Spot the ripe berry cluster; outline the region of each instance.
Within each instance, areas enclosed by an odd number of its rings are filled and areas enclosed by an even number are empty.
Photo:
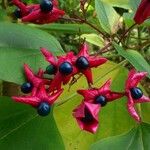
[[[50,106],[57,100],[58,96],[62,93],[63,89],[61,88],[62,84],[66,84],[72,79],[71,83],[72,81],[73,83],[74,75],[78,74],[82,72],[86,77],[88,81],[89,84],[92,84],[93,80],[92,79],[92,75],[91,68],[96,67],[106,62],[108,60],[106,59],[98,56],[94,57],[89,55],[88,52],[87,45],[83,44],[78,55],[74,55],[74,53],[69,51],[66,55],[57,57],[57,58],[53,56],[51,52],[44,48],[41,48],[41,51],[45,58],[50,64],[46,68],[44,72],[42,69],[39,69],[39,73],[35,74],[33,72],[27,64],[24,65],[24,69],[27,81],[27,82],[22,84],[21,89],[23,93],[27,94],[32,93],[29,95],[27,95],[19,97],[12,97],[15,101],[24,103],[29,104],[36,108],[39,115],[45,116],[46,114],[47,116],[50,111]],[[49,74],[54,76],[53,80],[44,78],[44,74]]]
[[[145,72],[141,72],[139,73],[134,70],[131,70],[126,81],[125,92],[122,93],[111,91],[111,80],[106,81],[106,83],[99,88],[92,88],[93,80],[91,68],[100,66],[105,63],[108,59],[98,56],[90,56],[88,51],[88,47],[86,43],[81,45],[81,46],[77,55],[76,56],[73,52],[69,52],[65,55],[56,57],[50,52],[46,48],[41,48],[41,52],[45,58],[50,64],[46,68],[44,72],[41,68],[37,74],[34,74],[27,64],[24,65],[24,69],[27,81],[27,82],[22,84],[21,89],[22,92],[29,95],[16,97],[12,97],[15,101],[23,103],[28,104],[36,108],[39,115],[44,116],[48,115],[51,107],[61,94],[63,92],[62,85],[67,85],[70,81],[70,85],[74,83],[75,75],[83,74],[86,78],[90,88],[88,89],[79,89],[77,92],[83,96],[83,100],[81,104],[77,108],[73,110],[73,115],[76,119],[81,129],[94,133],[96,132],[99,123],[98,118],[99,111],[109,102],[111,102],[124,96],[128,97],[127,103],[127,107],[130,114],[136,121],[140,122],[141,120],[134,107],[135,103],[150,102],[149,98],[143,95],[143,93],[141,89],[137,87],[138,83],[148,74]],[[53,79],[44,78],[44,74],[54,75]]]
[[[31,4],[27,5],[22,2],[19,0],[12,0],[13,4],[18,7],[17,8],[14,12],[14,16],[17,18],[20,18],[22,22],[28,22],[32,23],[39,24],[51,23],[56,21],[66,13],[62,10],[58,9],[58,1],[56,0],[42,0],[40,4]]]
[[[136,103],[150,102],[150,99],[144,95],[142,91],[138,86],[138,83],[148,74],[145,72],[136,72],[134,69],[130,71],[125,85],[125,90],[121,93],[112,91],[110,87],[111,87],[111,80],[106,81],[100,88],[95,88],[91,86],[93,84],[93,80],[91,68],[97,67],[105,63],[108,59],[98,56],[93,56],[89,55],[87,43],[81,44],[81,46],[77,55],[72,52],[68,52],[66,55],[57,57],[53,56],[53,54],[46,49],[41,47],[41,52],[45,58],[49,63],[45,70],[39,69],[39,73],[34,74],[30,67],[25,63],[24,68],[27,82],[22,84],[21,91],[27,95],[16,97],[17,96],[12,97],[15,101],[31,105],[32,106],[37,109],[37,113],[42,116],[45,116],[49,114],[52,105],[56,101],[63,91],[62,84],[65,85],[69,83],[70,85],[74,84],[75,75],[84,75],[86,78],[90,89],[80,89],[76,92],[83,96],[83,100],[79,106],[73,110],[73,115],[76,119],[81,129],[94,133],[97,131],[99,123],[98,115],[102,107],[106,106],[106,104],[113,101],[125,96],[127,97],[127,108],[129,113],[136,121],[140,122],[141,119],[134,107]],[[27,5],[19,0],[12,0],[13,4],[18,7],[13,14],[17,17],[15,18],[20,18],[22,22],[29,22],[37,24],[42,24],[54,22],[64,15],[64,11],[59,9],[57,0],[42,0],[40,4],[35,4]],[[145,13],[146,14],[140,17],[140,13],[143,7],[143,3],[145,4],[149,2],[145,0],[141,3],[137,12],[134,19],[140,25],[144,20],[148,18],[149,14]],[[44,74],[54,75],[53,79],[44,78]]]

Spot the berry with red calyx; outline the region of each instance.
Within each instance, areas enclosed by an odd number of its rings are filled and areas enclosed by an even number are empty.
[[[47,116],[50,112],[51,108],[50,105],[46,102],[41,102],[38,107],[37,110],[37,111],[40,116]]]
[[[46,73],[50,75],[52,75],[56,73],[57,72],[57,68],[53,65],[50,65],[46,67]]]
[[[47,12],[45,13],[52,11],[53,9],[53,4],[51,0],[42,0],[40,4],[40,8],[42,12]]]
[[[141,89],[137,87],[132,88],[130,89],[131,95],[133,99],[140,99],[143,95],[143,93]]]
[[[83,69],[84,70],[88,68],[89,66],[89,62],[86,57],[82,56],[78,58],[76,62],[76,66],[80,69]]]
[[[68,62],[66,62],[62,63],[59,67],[59,72],[63,74],[64,75],[68,75],[72,73],[73,69],[72,65]]]
[[[107,103],[106,97],[101,95],[99,96],[97,96],[95,100],[96,105],[97,104],[100,104],[102,107],[106,105]]]
[[[91,113],[86,109],[85,108],[85,113],[84,111],[85,117],[80,120],[85,123],[89,123],[93,121],[93,117]]]
[[[22,16],[21,17],[21,12],[19,8],[17,8],[16,10],[15,8],[14,15],[16,18],[21,18]]]
[[[26,94],[30,93],[32,91],[33,87],[33,86],[30,82],[26,82],[22,84],[21,87],[21,91]]]

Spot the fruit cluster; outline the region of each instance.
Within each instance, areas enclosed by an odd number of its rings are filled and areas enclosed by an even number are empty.
[[[76,119],[81,129],[94,133],[98,130],[99,120],[98,118],[101,108],[105,106],[109,102],[111,102],[125,96],[127,97],[127,108],[129,113],[137,122],[141,122],[141,118],[136,111],[135,107],[134,107],[136,103],[150,102],[150,100],[148,97],[144,96],[142,90],[138,87],[138,83],[148,74],[145,72],[136,72],[134,69],[130,71],[128,77],[126,81],[125,88],[124,92],[116,92],[111,90],[111,80],[106,81],[106,83],[99,88],[92,87],[93,81],[92,73],[91,69],[99,66],[105,63],[108,59],[98,56],[91,56],[88,51],[88,47],[86,43],[81,45],[81,46],[77,55],[76,56],[73,52],[69,52],[65,55],[56,57],[50,52],[46,48],[41,48],[41,52],[49,64],[45,70],[39,69],[39,73],[34,74],[30,67],[26,64],[24,64],[24,69],[27,81],[27,82],[22,84],[21,89],[22,92],[29,95],[19,96],[20,97],[13,96],[12,98],[17,102],[28,104],[36,108],[39,115],[44,116],[48,115],[53,104],[56,101],[63,91],[62,84],[65,85],[69,83],[70,85],[74,84],[77,79],[74,77],[77,75],[81,76],[83,74],[86,78],[90,89],[80,89],[76,92],[83,96],[83,100],[79,106],[73,110],[73,115]],[[18,7],[13,14],[17,17],[15,18],[20,18],[24,22],[29,22],[37,24],[42,24],[54,22],[64,15],[64,11],[59,9],[57,0],[42,0],[40,4],[33,4],[27,5],[19,0],[12,0],[13,4]],[[149,3],[148,0],[143,0],[138,9],[134,19],[136,23],[140,24],[149,17],[148,11],[144,11],[144,13],[141,17],[141,11],[145,4]],[[53,75],[53,79],[43,77],[46,74]]]
[[[125,87],[125,92],[120,93],[118,92],[111,91],[110,86],[111,88],[111,80],[108,80],[104,85],[99,88],[92,87],[93,81],[92,73],[91,68],[100,66],[105,63],[108,59],[98,56],[90,56],[88,51],[88,47],[86,43],[81,45],[81,46],[77,55],[76,56],[73,52],[69,52],[65,55],[56,57],[50,52],[45,48],[41,48],[41,52],[47,61],[50,63],[45,70],[40,69],[36,76],[26,63],[24,66],[24,69],[27,81],[26,83],[22,84],[21,89],[22,92],[28,95],[18,97],[14,96],[12,97],[15,101],[23,103],[28,104],[36,108],[39,115],[44,116],[48,115],[51,107],[55,101],[56,101],[63,91],[62,86],[70,83],[70,85],[74,84],[75,75],[83,74],[86,78],[89,85],[89,89],[79,89],[77,92],[83,96],[83,101],[77,108],[73,110],[73,115],[76,119],[81,129],[88,131],[92,133],[95,133],[98,127],[99,122],[98,119],[98,114],[102,107],[103,107],[109,102],[111,102],[124,96],[128,97],[127,106],[128,110],[130,114],[136,121],[140,122],[141,120],[134,107],[135,103],[150,102],[150,100],[148,97],[144,96],[142,90],[139,88],[137,86],[141,79],[142,79],[148,74],[145,72],[141,72],[139,73],[134,70],[130,71]],[[44,74],[54,75],[53,79],[44,78]]]
[[[17,8],[14,13],[14,14],[16,18],[20,18],[22,22],[28,22],[32,23],[39,24],[51,23],[56,21],[66,13],[64,11],[59,9],[58,6],[58,1],[56,0],[42,0],[40,4],[33,4],[27,5],[22,2],[19,0],[12,0],[13,4],[18,7]]]

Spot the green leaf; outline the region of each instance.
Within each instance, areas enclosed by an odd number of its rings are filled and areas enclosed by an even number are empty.
[[[133,9],[134,13],[137,9],[141,1],[142,0],[136,0],[132,1],[134,0],[129,0],[129,6]]]
[[[114,7],[118,7],[128,9],[129,7],[129,0],[119,1],[121,0],[101,0],[101,1],[109,4],[113,6]]]
[[[112,137],[102,140],[92,145],[90,150],[149,150],[150,148],[150,141],[149,143],[150,135],[150,125],[145,123],[142,123],[142,124],[135,128],[134,128],[129,132],[123,135]]]
[[[34,24],[34,26],[43,30],[45,30],[53,32],[58,32],[59,34],[64,33],[72,34],[83,33],[92,33],[94,32],[95,34],[95,30],[91,28],[87,25],[81,24],[83,25],[79,24],[59,24],[53,23],[55,24],[45,25],[37,25],[35,26]]]
[[[98,18],[101,26],[106,32],[110,34],[110,33],[112,34],[116,32],[118,28],[119,19],[120,17],[114,9],[109,3],[102,2],[101,0],[95,0],[95,7]]]
[[[134,14],[132,13],[124,13],[123,16],[124,21],[127,27],[130,27],[131,26],[135,23],[133,19],[134,18]]]
[[[120,46],[119,45],[114,43],[114,46],[117,51],[120,55],[126,59],[139,71],[144,71],[148,72],[149,76],[150,79],[150,65],[148,63],[143,57],[140,53],[134,50],[125,50]]]
[[[61,134],[67,150],[79,149],[84,150],[89,149],[89,148],[92,143],[97,141],[102,138],[120,134],[125,132],[131,129],[134,125],[134,121],[129,115],[126,108],[126,99],[124,98],[121,99],[108,104],[106,107],[103,107],[100,113],[99,119],[100,125],[99,129],[95,135],[85,131],[81,131],[75,119],[72,115],[72,111],[80,104],[83,99],[83,97],[76,93],[76,90],[83,89],[87,88],[87,83],[85,77],[83,77],[76,82],[72,87],[70,91],[68,93],[68,85],[65,89],[62,95],[59,99],[60,99],[59,106],[58,103],[54,109],[54,117],[56,121],[59,130]],[[113,90],[122,92],[124,89],[125,80],[127,77],[127,70],[122,67],[121,68],[121,64],[118,65],[114,63],[110,62],[109,62],[105,64],[96,69],[93,69],[94,84],[93,87],[99,87],[106,82],[106,80],[110,79],[111,78],[113,82],[112,84],[112,88]]]
[[[104,39],[96,34],[92,33],[93,34],[83,34],[82,33],[81,38],[86,39],[86,41],[94,45],[101,47],[104,45]]]
[[[1,102],[0,109],[0,144],[1,150],[34,150],[32,149],[41,150],[63,150],[65,149],[60,135],[54,120],[52,111],[48,117],[41,117],[37,115],[37,113],[33,107],[22,104],[19,104],[12,101],[10,98],[6,97],[0,97],[0,104]]]
[[[129,8],[129,3],[128,5],[129,1],[130,0],[122,0],[124,1],[116,0],[102,0],[102,1],[110,4],[115,7],[119,7],[127,9]]]
[[[6,81],[13,82],[18,84],[22,84],[25,80],[23,68],[23,65],[24,63],[29,64],[30,68],[31,67],[36,73],[40,67],[41,68],[45,69],[45,68],[48,64],[44,59],[44,58],[40,52],[39,50],[27,49],[22,49],[4,48],[0,48],[0,79]],[[56,52],[55,54],[57,54]]]
[[[25,63],[29,64],[32,69],[37,72],[39,68],[41,68],[45,69],[47,63],[44,59],[44,58],[40,52],[40,47],[44,47],[49,49],[55,55],[59,55],[63,54],[63,51],[59,43],[54,37],[47,33],[38,29],[37,29],[23,25],[19,25],[10,23],[0,23],[0,69],[0,79],[7,81],[13,82],[19,84],[21,84],[25,79],[23,75],[24,75],[23,68],[23,64]]]
[[[9,23],[5,23],[3,22],[1,23],[0,24],[0,47],[20,48],[21,49],[35,49],[39,50],[40,47],[44,47],[52,51],[53,52],[62,53],[63,51],[58,41],[52,36],[46,32],[43,31],[32,27],[30,27],[26,25],[21,25]]]

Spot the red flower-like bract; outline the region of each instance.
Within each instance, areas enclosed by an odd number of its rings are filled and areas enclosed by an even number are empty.
[[[63,91],[62,89],[58,91],[57,92],[50,95],[48,94],[46,90],[44,85],[40,86],[38,89],[38,93],[37,91],[34,95],[32,92],[31,96],[19,96],[17,97],[13,96],[12,99],[13,99],[17,102],[19,102],[31,105],[34,107],[38,107],[41,102],[46,102],[50,105],[52,105],[57,99]]]
[[[76,108],[73,112],[73,115],[76,119],[81,129],[86,130],[90,132],[95,133],[98,127],[98,114],[100,110],[102,107],[103,106],[97,103],[96,102],[96,98],[100,96],[104,96],[105,97],[107,102],[110,102],[116,99],[120,98],[125,95],[123,93],[113,92],[110,90],[110,86],[111,82],[109,79],[105,84],[98,89],[94,88],[95,89],[82,90],[78,90],[78,93],[82,95],[84,98],[84,99],[81,105]]]
[[[110,102],[120,98],[125,95],[123,93],[113,92],[112,92],[110,88],[111,82],[109,79],[106,83],[99,88],[97,88],[86,90],[78,90],[78,93],[82,95],[84,97],[84,101],[86,101],[86,102],[95,104],[97,102],[95,101],[98,96],[103,96],[105,97],[107,102]]]
[[[83,102],[82,104],[77,107],[77,108],[73,110],[73,115],[76,119],[81,129],[84,130],[88,131],[92,133],[95,133],[97,131],[98,127],[98,122],[99,124],[98,118],[98,114],[100,110],[101,106],[100,108],[100,105],[92,104],[87,102]]]
[[[142,0],[138,8],[134,17],[134,19],[137,24],[141,24],[142,23],[147,19],[150,17],[150,0]]]
[[[135,109],[134,106],[137,103],[150,102],[150,99],[147,97],[143,95],[142,97],[138,99],[134,99],[131,94],[131,89],[137,87],[138,83],[147,75],[147,72],[136,72],[134,69],[130,71],[128,77],[127,81],[126,82],[125,92],[128,99],[127,106],[128,111],[130,114],[136,121],[141,122],[141,119]]]
[[[17,6],[19,8],[20,8],[22,19],[21,17],[23,23],[24,22],[29,22],[37,24],[42,24],[51,23],[56,21],[66,13],[62,10],[58,9],[58,1],[56,0],[52,1],[54,6],[52,10],[52,11],[46,13],[41,11],[40,6],[40,4],[27,5],[27,6],[19,0],[13,0],[13,4]]]
[[[77,70],[74,64],[73,65],[73,60],[75,56],[74,56],[73,52],[69,52],[64,56],[57,57],[57,59],[53,56],[51,52],[50,52],[46,49],[45,48],[41,48],[41,51],[45,57],[46,60],[51,64],[55,66],[57,70],[56,75],[55,75],[53,80],[52,81],[49,91],[59,90],[61,87],[62,82],[64,85],[68,83],[70,81],[71,77],[75,75],[77,72]],[[71,65],[73,69],[72,73],[68,74],[70,75],[65,75],[61,73],[60,74],[59,67],[59,66],[63,63],[65,62],[69,62]]]
[[[28,82],[29,82],[33,85],[32,94],[33,95],[35,95],[37,92],[38,88],[42,85],[50,85],[51,81],[49,80],[43,79],[43,74],[44,74],[43,70],[39,69],[39,71],[37,75],[34,75],[34,74],[30,67],[26,64],[24,64],[24,68],[25,74],[26,77]]]
[[[43,72],[40,68],[38,75],[34,75],[32,71],[28,66],[28,65],[25,64],[24,66],[25,72],[26,77],[29,82],[32,83],[33,87],[33,91],[32,89],[31,95],[27,96],[17,96],[19,97],[13,96],[12,99],[13,99],[17,102],[19,102],[31,105],[34,107],[38,107],[38,105],[42,102],[46,102],[50,105],[51,105],[55,102],[62,92],[64,90],[60,89],[56,92],[50,95],[50,93],[49,95],[46,89],[46,85],[50,85],[50,83],[51,81],[41,78],[43,77]]]
[[[75,60],[76,62],[78,58],[83,56],[84,57],[86,58],[89,63],[89,67],[86,69],[79,69],[78,67],[78,72],[80,72],[84,74],[87,79],[87,80],[89,84],[92,83],[93,83],[92,72],[91,68],[100,66],[100,65],[104,64],[107,60],[107,59],[102,57],[96,56],[90,56],[88,51],[88,47],[86,43],[83,44],[83,46],[82,44],[79,52],[77,56],[76,55],[76,60]]]

